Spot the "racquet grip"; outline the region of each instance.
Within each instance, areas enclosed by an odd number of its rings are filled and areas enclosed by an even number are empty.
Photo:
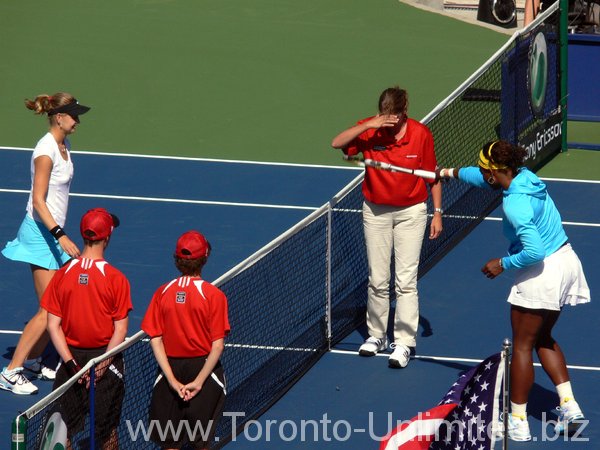
[[[436,179],[436,175],[435,172],[428,171],[419,169],[416,169],[413,171],[414,175],[424,178],[432,179]]]

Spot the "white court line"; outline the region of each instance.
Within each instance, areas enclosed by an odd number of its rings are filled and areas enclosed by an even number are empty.
[[[595,227],[600,227],[599,223],[574,222],[570,221],[562,221],[563,226],[564,225],[574,226]],[[498,217],[487,217],[482,220],[486,221],[502,221],[502,218]],[[458,218],[462,219],[467,218],[472,218],[474,219],[476,217],[459,216],[445,215],[445,217],[452,218]]]
[[[596,184],[600,184],[600,180],[590,180],[570,179],[552,178],[540,177],[540,179],[544,181],[563,182],[570,182],[583,183]]]
[[[121,157],[140,158],[151,159],[174,160],[188,161],[209,162],[221,163],[244,164],[254,165],[275,166],[297,167],[306,168],[351,170],[355,171],[363,169],[354,165],[345,166],[331,165],[318,165],[294,163],[269,162],[242,160],[217,159],[193,157],[170,156],[160,155],[149,155],[125,153],[115,153],[91,151],[72,151],[71,153],[78,155],[87,155],[108,156]],[[33,152],[32,148],[12,147],[0,147],[2,149],[24,151]]]
[[[226,343],[225,345],[226,347],[235,348],[251,349],[264,350],[285,351],[304,352],[314,353],[319,351],[318,349],[308,348],[299,348],[280,346],[269,346],[250,344],[242,344]]]
[[[422,355],[417,355],[415,356],[411,356],[412,359],[431,360],[437,361],[458,362],[479,363],[484,360],[476,359],[449,357],[428,356]],[[570,369],[578,370],[595,371],[600,371],[600,367],[589,366],[571,365],[566,365]],[[341,350],[335,349],[331,349],[330,352],[332,353],[356,356],[358,356],[357,351]],[[379,353],[374,356],[383,357],[388,357],[391,355],[384,353]],[[538,367],[542,367],[540,363],[534,363],[534,366]]]
[[[292,205],[283,205],[233,202],[194,200],[167,198],[132,196],[123,196],[103,194],[94,194],[70,193],[69,196],[87,198],[102,198],[118,200],[132,200],[154,202],[192,204],[213,205],[226,206],[247,207],[281,209],[288,209],[314,211],[318,209],[318,207],[312,207]],[[0,192],[9,193],[29,194],[30,190],[6,189],[0,189]]]
[[[283,351],[306,352],[317,352],[319,349],[307,348],[299,348],[280,346],[269,346],[250,344],[237,344],[232,343],[228,344],[225,344],[226,347],[262,350]],[[454,362],[481,363],[484,360],[476,359],[451,357],[416,355],[411,357],[412,359],[431,360],[435,361]],[[575,365],[567,365],[568,369],[591,371],[600,371],[600,367]],[[329,353],[358,356],[357,351],[342,350],[336,349],[330,349]],[[0,334],[13,334],[17,335],[22,334],[22,331],[0,330]],[[379,353],[374,356],[381,357],[389,357],[389,354],[383,353]],[[541,363],[534,363],[534,366],[541,367]]]
[[[241,160],[213,159],[209,158],[188,157],[157,155],[149,155],[126,153],[116,153],[93,151],[72,151],[73,154],[122,157],[175,160],[227,163],[257,165],[264,165],[297,167],[310,168],[337,169],[359,171],[365,170],[363,168],[351,165],[346,166],[336,165],[317,165],[294,163],[268,162]],[[557,178],[540,177],[541,180],[548,181],[600,184],[600,180],[561,179]],[[33,152],[33,148],[13,147],[3,147],[1,149]]]
[[[70,193],[69,195],[74,197],[89,198],[102,198],[118,200],[132,200],[153,202],[195,204],[225,206],[246,207],[251,207],[277,209],[288,209],[297,210],[316,211],[320,207],[315,207],[292,205],[281,205],[253,203],[229,202],[167,198],[152,197],[130,196],[123,196],[103,194]],[[600,227],[600,224],[594,223],[563,221],[562,225],[589,227]],[[29,194],[30,190],[10,189],[6,189],[0,188],[0,193],[6,193]],[[471,216],[467,216],[453,215],[447,214],[445,218],[468,219],[476,219],[479,217]],[[346,212],[362,213],[362,210],[339,209],[335,211]],[[502,219],[498,217],[485,217],[483,221],[501,221]]]

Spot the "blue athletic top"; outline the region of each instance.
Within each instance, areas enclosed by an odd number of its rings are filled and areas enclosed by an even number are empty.
[[[539,262],[559,249],[568,239],[563,227],[560,214],[548,193],[545,184],[534,174],[523,166],[513,179],[508,189],[503,191],[502,209],[503,213],[503,233],[510,243],[508,251],[510,256],[502,257],[502,265],[505,269],[525,267]],[[484,179],[478,167],[466,167],[459,169],[459,179],[474,186],[492,188]]]

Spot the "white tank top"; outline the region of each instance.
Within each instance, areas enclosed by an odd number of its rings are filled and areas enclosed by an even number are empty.
[[[68,201],[70,186],[74,172],[74,167],[71,158],[69,141],[65,139],[65,144],[67,148],[67,161],[65,161],[61,155],[58,145],[51,133],[47,132],[38,142],[34,150],[31,160],[31,189],[27,205],[27,215],[37,221],[42,222],[33,207],[32,198],[33,185],[35,172],[34,160],[38,157],[43,156],[48,156],[52,161],[52,168],[46,200],[47,207],[55,221],[62,227],[65,225],[68,207]]]

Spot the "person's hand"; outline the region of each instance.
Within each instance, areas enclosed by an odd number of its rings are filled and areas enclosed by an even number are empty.
[[[441,233],[443,229],[442,220],[442,215],[438,213],[434,213],[433,217],[431,222],[430,229],[429,239],[434,239],[438,238]]]
[[[65,252],[66,253],[73,258],[77,257],[80,255],[80,251],[76,244],[71,241],[69,237],[66,235],[62,235],[58,240],[59,243],[62,248]]]
[[[501,259],[497,258],[488,261],[484,267],[481,270],[484,275],[489,278],[492,279],[499,275],[504,270],[501,264]]]
[[[370,128],[377,129],[384,127],[393,127],[397,125],[400,119],[397,115],[385,115],[379,114],[374,117],[364,124]]]
[[[451,178],[455,178],[454,174],[455,170],[454,168],[436,168],[435,171],[436,176],[435,181],[447,181]]]
[[[188,401],[192,399],[194,397],[201,391],[203,384],[203,383],[198,382],[194,381],[183,386],[184,398],[183,396],[184,401]]]
[[[178,395],[181,399],[184,399],[184,385],[176,379],[175,378],[171,380],[167,380],[171,389],[173,389]]]
[[[78,384],[86,386],[85,387],[85,389],[89,390],[91,377],[90,379],[90,377],[89,372],[85,372],[78,380]]]
[[[439,168],[436,167],[435,172],[436,177],[435,180],[436,182],[439,181],[445,182],[448,181],[449,175],[448,171],[453,169]]]
[[[99,381],[104,375],[107,369],[112,363],[113,358],[111,357],[101,362],[97,365],[95,367],[95,375],[94,382],[96,386]],[[89,374],[88,377],[86,381],[86,388],[89,388],[90,380]]]

